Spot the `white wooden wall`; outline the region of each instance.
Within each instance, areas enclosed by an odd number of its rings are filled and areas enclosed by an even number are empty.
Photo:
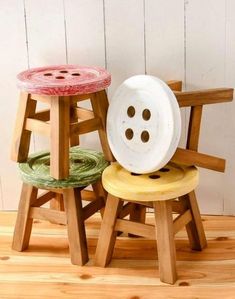
[[[118,85],[129,76],[145,73],[155,75],[165,80],[174,79],[184,79],[186,89],[193,89],[228,86],[235,87],[235,21],[234,16],[235,0],[73,0],[0,0],[0,88],[1,92],[0,119],[0,146],[1,150],[0,161],[0,209],[16,209],[20,192],[20,182],[15,164],[9,160],[10,144],[18,100],[18,92],[15,86],[15,77],[18,72],[27,68],[50,64],[73,63],[104,66],[112,73],[112,85],[109,90],[110,97]],[[235,102],[229,104],[213,105],[205,109],[203,119],[202,136],[200,144],[200,150],[227,158],[227,172],[223,174],[202,170],[200,187],[197,191],[202,212],[214,214],[235,214]],[[96,133],[82,138],[82,145],[99,149],[98,138]],[[45,138],[34,136],[31,150],[38,150],[49,145]],[[183,120],[187,120],[188,112],[182,111]],[[181,143],[185,142],[185,130],[183,130]]]

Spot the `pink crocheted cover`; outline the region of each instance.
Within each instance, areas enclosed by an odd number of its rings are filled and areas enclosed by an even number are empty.
[[[105,69],[98,67],[92,67],[73,65],[57,65],[55,66],[50,66],[37,68],[33,68],[20,73],[17,77],[17,86],[22,90],[32,94],[33,93],[43,95],[59,95],[63,96],[70,95],[87,94],[96,92],[102,90],[106,88],[110,85],[111,81],[111,76]]]

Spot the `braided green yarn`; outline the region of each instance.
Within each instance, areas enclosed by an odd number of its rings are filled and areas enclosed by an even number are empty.
[[[104,158],[103,154],[89,149],[83,149],[77,146],[70,149],[70,173],[68,178],[63,180],[56,180],[50,176],[50,152],[42,152],[30,155],[26,163],[19,163],[20,174],[22,179],[24,182],[35,186],[39,188],[49,189],[50,188],[67,188],[84,187],[95,182],[100,178],[103,171],[108,165],[108,162]]]

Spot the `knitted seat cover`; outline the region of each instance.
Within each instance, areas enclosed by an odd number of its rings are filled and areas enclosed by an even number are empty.
[[[103,154],[93,150],[87,149],[83,149],[77,146],[70,149],[70,174],[68,178],[63,180],[56,180],[50,176],[50,152],[41,152],[30,155],[26,163],[19,163],[20,174],[23,182],[36,186],[38,188],[46,189],[57,188],[67,188],[84,187],[95,182],[100,178],[103,171],[108,165],[108,162],[104,158]]]

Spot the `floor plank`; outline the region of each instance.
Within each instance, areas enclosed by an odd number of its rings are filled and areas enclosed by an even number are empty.
[[[86,266],[82,267],[75,266],[70,263],[66,230],[65,226],[52,224],[42,221],[35,221],[29,248],[26,252],[16,252],[11,249],[12,236],[16,212],[0,212],[0,299],[23,298],[86,298],[109,299],[114,298],[134,299],[169,298],[176,299],[189,298],[193,299],[198,298],[235,298],[235,218],[220,216],[203,216],[203,222],[208,240],[208,247],[202,252],[194,252],[190,250],[185,231],[179,232],[176,236],[177,260],[177,267],[179,275],[179,279],[173,287],[160,282],[159,277],[155,239],[129,238],[125,235],[118,238],[115,249],[114,258],[109,267],[104,269],[93,266],[93,260],[100,224],[100,216],[96,215],[86,222],[90,260]],[[151,214],[148,218],[149,223],[154,222]]]

